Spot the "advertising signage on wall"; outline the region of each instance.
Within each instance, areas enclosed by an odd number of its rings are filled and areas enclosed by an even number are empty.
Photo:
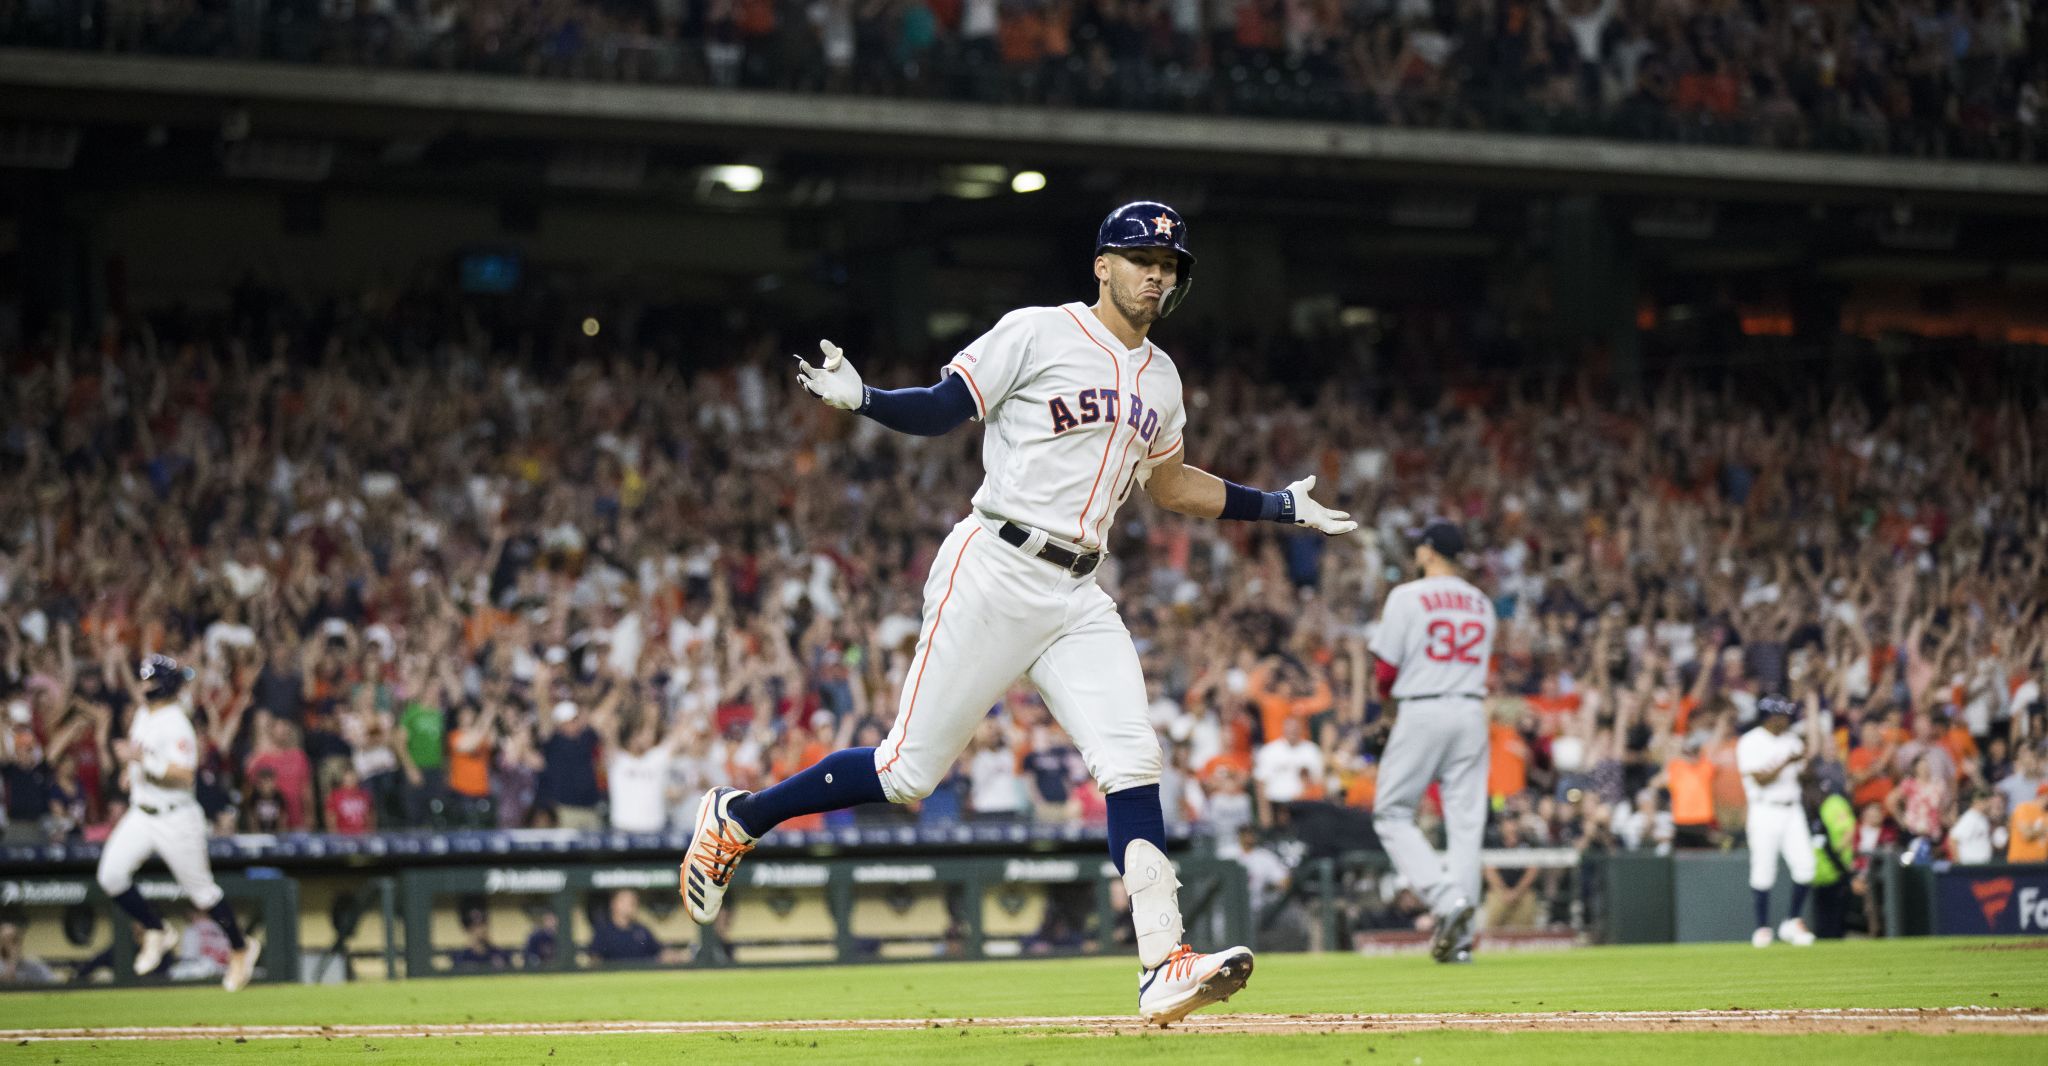
[[[2048,866],[1998,866],[1982,868],[1953,868],[1937,875],[1937,933],[1950,935],[2048,935]]]

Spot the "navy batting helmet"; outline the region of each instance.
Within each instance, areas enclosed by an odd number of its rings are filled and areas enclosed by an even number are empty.
[[[1161,319],[1170,314],[1191,288],[1195,256],[1188,250],[1186,224],[1174,209],[1155,201],[1138,201],[1121,206],[1110,213],[1099,226],[1095,254],[1099,255],[1108,250],[1150,247],[1172,248],[1178,259],[1177,280],[1173,288],[1165,294],[1161,307]]]
[[[183,667],[173,657],[159,653],[150,655],[143,661],[138,670],[138,679],[144,684],[146,697],[153,701],[167,700],[175,697],[185,682],[193,678],[193,671]]]

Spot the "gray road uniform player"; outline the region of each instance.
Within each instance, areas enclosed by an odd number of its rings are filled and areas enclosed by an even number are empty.
[[[1370,643],[1382,689],[1395,699],[1398,713],[1378,771],[1374,825],[1396,871],[1436,916],[1431,952],[1439,962],[1470,961],[1470,929],[1481,886],[1480,852],[1487,811],[1488,727],[1483,699],[1497,624],[1491,599],[1459,575],[1457,560],[1464,550],[1464,535],[1456,524],[1437,518],[1416,534],[1415,559],[1424,576],[1392,590]],[[1440,782],[1447,848],[1441,859],[1414,821],[1418,803],[1432,780]]]

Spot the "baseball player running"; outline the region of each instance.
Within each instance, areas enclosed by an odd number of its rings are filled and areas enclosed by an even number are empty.
[[[1769,947],[1774,937],[1768,918],[1770,893],[1776,881],[1779,857],[1782,853],[1793,879],[1789,915],[1776,929],[1777,938],[1795,946],[1810,946],[1816,941],[1801,917],[1816,870],[1815,850],[1802,802],[1801,774],[1806,760],[1805,742],[1790,730],[1798,705],[1784,695],[1768,694],[1757,700],[1762,723],[1745,733],[1738,742],[1735,756],[1747,798],[1746,836],[1750,859],[1750,879],[1757,926],[1752,937],[1753,947]]]
[[[192,674],[167,655],[150,655],[137,671],[144,688],[144,702],[132,721],[127,739],[115,743],[131,805],[103,844],[96,881],[113,902],[145,929],[133,966],[138,976],[154,972],[179,939],[175,927],[166,924],[133,885],[133,875],[153,855],[161,856],[191,904],[213,916],[232,948],[223,987],[232,993],[248,984],[261,949],[261,939],[245,935],[212,875],[207,849],[207,825],[194,793],[197,752],[195,732],[177,695]]]
[[[973,418],[983,422],[985,481],[941,547],[925,584],[923,622],[893,727],[879,747],[847,749],[758,794],[720,787],[707,792],[682,869],[682,889],[690,914],[701,923],[714,919],[738,862],[761,836],[789,817],[874,802],[909,802],[930,795],[1012,680],[1027,675],[1079,750],[1107,800],[1110,853],[1129,893],[1140,961],[1139,1014],[1148,1023],[1167,1025],[1245,985],[1254,959],[1244,946],[1203,954],[1184,943],[1175,872],[1164,854],[1160,745],[1146,717],[1146,690],[1133,644],[1115,605],[1094,579],[1114,516],[1135,486],[1168,509],[1193,516],[1301,524],[1328,535],[1348,534],[1357,524],[1311,499],[1312,476],[1273,493],[1233,484],[1184,464],[1182,386],[1172,360],[1147,339],[1148,330],[1187,294],[1194,262],[1181,216],[1163,204],[1139,201],[1116,209],[1100,224],[1093,263],[1097,301],[1013,310],[948,363],[935,386],[890,391],[867,387],[836,345],[821,341],[822,365],[800,364],[800,384],[832,407],[857,412],[899,432],[938,436]]]
[[[1431,951],[1438,963],[1471,961],[1470,931],[1481,884],[1480,853],[1486,814],[1489,736],[1483,701],[1497,621],[1491,600],[1459,574],[1458,560],[1466,546],[1461,529],[1448,519],[1433,519],[1415,535],[1414,561],[1424,576],[1392,589],[1370,643],[1381,693],[1397,701],[1398,714],[1380,763],[1373,825],[1397,872],[1435,915]],[[1441,860],[1414,821],[1417,803],[1432,780],[1440,781],[1447,856]]]

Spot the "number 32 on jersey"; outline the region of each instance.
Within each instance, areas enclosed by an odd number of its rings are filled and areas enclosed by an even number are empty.
[[[1476,653],[1476,649],[1485,641],[1487,634],[1486,624],[1479,621],[1458,622],[1448,619],[1433,619],[1425,631],[1428,638],[1424,648],[1425,656],[1433,661],[1478,664],[1483,661]]]

